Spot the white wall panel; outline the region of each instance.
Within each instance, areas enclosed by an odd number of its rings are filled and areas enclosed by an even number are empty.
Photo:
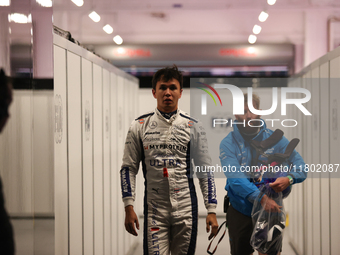
[[[111,236],[112,250],[112,254],[118,254],[118,237],[123,229],[118,229],[118,210],[119,206],[122,206],[121,194],[119,182],[120,178],[119,174],[120,166],[118,163],[118,134],[117,99],[117,77],[114,73],[110,73],[110,104],[111,108],[110,112],[111,130],[111,181],[112,185],[111,202],[111,208],[112,212],[111,217]]]
[[[121,166],[125,139],[130,123],[136,114],[138,100],[137,85],[136,80],[80,47],[58,36],[54,36],[55,58],[55,94],[50,96],[55,98],[55,170],[56,226],[56,250],[56,255],[69,255],[73,254],[88,255],[98,255],[125,254],[135,246],[137,240],[125,231],[124,223],[125,217],[124,208],[121,198],[119,170]],[[40,107],[47,111],[50,107],[43,108],[42,103],[49,104],[37,97],[36,104],[28,97],[29,104],[25,108]],[[47,183],[40,183],[43,187],[52,186]],[[41,197],[48,195],[46,191]],[[40,118],[35,121],[40,124]]]
[[[329,125],[330,111],[328,101],[329,103],[329,90],[330,92],[329,83],[329,62],[327,61],[326,63],[320,66],[320,96],[321,100],[320,111],[320,123],[321,121],[320,130],[320,162],[323,164],[329,164],[329,154],[330,152],[329,147],[330,141],[329,130],[330,126]],[[320,189],[321,203],[321,254],[330,254],[330,194],[329,190],[330,186],[330,181],[324,173],[321,179]],[[327,175],[329,178],[329,173]]]
[[[312,159],[310,163],[315,166],[320,163],[320,99],[320,78],[319,80],[320,72],[320,68],[318,67],[312,70],[311,89],[310,91],[312,96],[311,101],[312,125],[312,154]],[[312,191],[313,207],[312,211],[313,231],[313,238],[312,242],[314,246],[312,247],[314,255],[318,255],[321,254],[321,208],[320,185],[320,180],[321,174],[315,172],[310,174],[310,176],[313,176],[312,181]],[[313,168],[309,169],[312,170]]]
[[[83,215],[84,237],[84,255],[94,255],[94,231],[93,226],[94,218],[93,181],[93,116],[92,93],[92,63],[86,59],[82,58],[82,127],[83,163]]]
[[[132,121],[132,119],[130,119],[131,111],[131,103],[132,99],[131,94],[131,88],[129,80],[125,78],[124,81],[124,88],[123,92],[124,94],[123,99],[124,97],[124,104],[123,102],[124,107],[123,122],[123,131],[124,137],[126,137],[129,127]],[[130,234],[126,231],[124,231],[124,253],[125,255],[128,251],[130,246],[130,242],[131,234]]]
[[[54,98],[55,110],[54,114],[55,122],[54,139],[55,137],[54,153],[55,181],[58,185],[55,186],[55,222],[56,220],[55,229],[55,255],[64,255],[69,254],[69,232],[68,223],[69,225],[68,216],[68,185],[67,140],[67,113],[66,102],[67,98],[66,63],[66,50],[54,45]]]
[[[53,130],[54,122],[52,114],[54,105],[53,104],[53,96],[54,92],[51,90],[39,90],[33,92],[33,112],[37,114],[33,115],[33,172],[34,192],[34,210],[35,214],[50,215],[54,215],[54,172],[54,167],[53,163],[54,157],[52,147],[53,149]],[[22,178],[27,182],[29,179]],[[26,111],[30,111],[30,109],[26,109]]]
[[[119,169],[121,168],[122,162],[124,143],[126,137],[126,133],[125,133],[123,128],[124,122],[123,124],[124,114],[124,100],[125,102],[124,93],[124,78],[118,75],[117,80],[117,94],[118,116],[117,122],[118,130],[118,159]],[[118,239],[118,254],[124,254],[124,242],[126,234],[124,223],[125,217],[124,206],[121,200],[118,204],[118,222],[117,227],[120,232]],[[120,187],[120,178],[117,178],[117,186]]]
[[[286,212],[289,218],[289,225],[287,229],[286,227],[285,234],[287,239],[288,237],[290,241],[295,240],[295,236],[296,230],[295,231],[296,224],[295,222],[296,218],[294,213],[294,209],[296,209],[296,199],[291,198],[294,196],[288,196],[284,201],[284,205]],[[289,130],[285,133],[286,139],[290,140],[295,137],[294,134],[294,130],[296,129],[287,129]],[[289,116],[292,116],[290,118],[296,119],[295,113],[295,109],[294,107],[290,107],[289,109],[288,107],[288,112]],[[297,87],[295,86],[296,82],[296,79],[291,79],[290,81],[289,79],[288,87]],[[294,192],[295,194],[295,190],[294,188]],[[291,97],[294,98],[294,96]],[[295,246],[295,241],[294,244]]]
[[[304,183],[305,189],[305,209],[306,213],[305,224],[305,250],[304,248],[305,254],[314,255],[313,250],[313,223],[312,219],[313,211],[313,206],[312,189],[313,191],[312,182],[312,178],[307,178]],[[312,163],[312,150],[313,142],[311,138],[312,134],[312,116],[306,116],[304,122],[303,128],[304,130],[304,137],[302,141],[305,145],[304,150],[304,157],[305,163],[310,164]],[[308,72],[304,77],[304,82],[305,88],[311,91],[312,86],[311,83],[311,72]],[[311,100],[305,104],[307,109],[311,109]]]
[[[104,255],[111,255],[111,195],[111,184],[110,161],[110,124],[111,126],[110,119],[110,75],[109,70],[103,69],[103,174],[104,196]]]
[[[304,196],[304,188],[305,184],[298,184],[293,186],[293,191],[291,195],[287,198],[291,203],[288,209],[289,217],[289,229],[288,227],[289,235],[289,240],[293,245],[298,254],[303,254],[304,245],[303,247],[304,239],[303,241],[305,235],[303,225],[305,217],[304,216]],[[306,118],[302,116],[303,114],[297,107],[293,107],[292,112],[292,118],[298,120],[298,126],[288,131],[290,135],[289,139],[295,138],[299,138],[300,142],[296,149],[304,158],[303,150],[306,146],[305,139],[303,135],[302,128],[305,127]],[[306,79],[302,79],[300,76],[290,81],[289,87],[302,87],[302,82],[306,83]],[[293,95],[292,94],[293,98],[298,98],[298,95]]]
[[[83,253],[83,236],[82,201],[82,157],[81,124],[81,57],[70,52],[67,52],[67,85],[68,83],[67,92],[68,122],[68,146],[69,184],[69,223],[70,245],[70,254],[79,255]]]
[[[304,218],[305,220],[304,211],[304,204],[303,202],[305,198],[304,187],[304,182],[303,184],[297,185],[293,188],[296,190],[296,194],[300,194],[297,197],[297,205],[296,210],[297,220],[296,218],[297,227],[296,240],[298,244],[297,249],[301,255],[304,249]],[[304,139],[303,134],[305,133],[303,129],[303,121],[300,120],[302,120],[304,115],[301,111],[296,109],[297,119],[301,121],[301,124],[297,130],[296,137],[301,138],[299,139]],[[302,156],[304,151],[304,149],[302,145],[302,142],[300,142],[296,149]],[[297,81],[296,87],[302,87],[302,78],[300,77]]]
[[[330,110],[330,164],[339,164],[340,138],[340,129],[339,131],[340,123],[340,100],[339,102],[340,88],[339,84],[340,76],[340,57],[330,60],[330,98],[329,102]],[[332,173],[331,172],[330,183],[330,212],[331,216],[330,220],[331,224],[331,255],[339,254],[340,248],[339,235],[340,237],[340,219],[339,215],[340,209],[340,201],[339,197],[340,191],[340,179],[332,177]],[[338,173],[340,170],[338,168]]]
[[[102,99],[103,95],[102,76],[102,68],[94,63],[93,65],[93,118],[94,122],[93,129],[93,144],[94,176],[94,250],[96,255],[102,255],[104,247],[104,239],[103,232],[104,234],[103,209],[103,108]]]
[[[26,90],[13,90],[13,101],[9,108],[10,119],[9,119],[0,136],[0,174],[3,184],[3,190],[5,198],[7,212],[13,215],[31,215],[34,209],[33,198],[33,189],[32,185],[33,181],[33,160],[32,149],[33,145],[32,128],[33,109],[32,104],[33,92]],[[16,185],[8,185],[12,183]],[[18,139],[19,137],[23,139]]]

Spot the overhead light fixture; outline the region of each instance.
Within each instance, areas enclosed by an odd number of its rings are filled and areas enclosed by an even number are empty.
[[[262,22],[266,21],[269,15],[269,14],[263,11],[262,11],[259,16],[259,18],[258,18],[260,22]]]
[[[121,45],[123,43],[123,39],[118,35],[116,35],[113,39],[113,40],[116,44]]]
[[[260,28],[262,27],[258,25],[254,25],[253,29],[253,33],[255,34],[259,34],[260,33],[262,28]]]
[[[83,0],[71,0],[73,3],[79,7],[83,6],[84,2]]]
[[[276,2],[276,0],[267,0],[268,5],[274,5]]]
[[[117,52],[120,54],[124,54],[125,53],[125,49],[120,47],[120,48],[117,49]]]
[[[94,11],[90,13],[89,16],[94,22],[99,22],[100,20],[100,16]]]
[[[10,6],[10,0],[0,0],[0,6]]]
[[[256,50],[255,49],[254,47],[248,47],[247,52],[250,54],[254,54]]]
[[[13,22],[23,24],[31,23],[31,15],[26,16],[26,15],[18,13],[11,13],[13,14],[9,14],[9,22]]]
[[[52,7],[52,0],[37,0],[35,1],[43,7]]]
[[[103,29],[107,34],[112,34],[113,30],[113,28],[108,24],[104,26]]]
[[[248,41],[250,44],[254,44],[256,42],[257,38],[255,35],[251,35],[248,37]]]

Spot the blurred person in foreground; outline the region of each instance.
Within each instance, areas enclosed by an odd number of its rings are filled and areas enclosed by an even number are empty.
[[[125,208],[125,228],[131,234],[136,236],[139,225],[138,218],[134,210],[136,175],[138,171],[140,162],[142,162],[145,184],[144,207],[144,254],[158,254],[165,255],[170,253],[174,255],[195,254],[197,234],[198,212],[198,206],[195,188],[190,169],[191,158],[195,161],[195,165],[210,166],[211,160],[207,150],[207,142],[203,128],[198,121],[192,118],[186,113],[178,109],[178,101],[181,97],[183,89],[183,79],[182,74],[175,65],[171,67],[167,67],[159,70],[154,74],[152,82],[152,93],[157,102],[156,109],[135,119],[132,123],[128,132],[126,140],[122,167],[120,172],[123,200]],[[216,216],[216,207],[217,203],[214,177],[206,172],[204,176],[198,176],[207,211],[206,224],[206,231],[211,231],[209,239],[216,235],[218,228]]]
[[[13,231],[9,218],[4,205],[4,198],[2,190],[2,181],[0,177],[0,255],[13,255],[15,252],[14,244]],[[12,101],[12,91],[11,86],[3,70],[0,68],[0,133],[2,132],[7,121],[9,117],[8,109],[10,104]]]
[[[220,145],[220,158],[222,166],[235,166],[237,170],[236,174],[226,171],[225,174],[227,178],[225,189],[227,190],[230,201],[230,205],[227,211],[227,217],[230,247],[232,255],[246,255],[253,254],[254,250],[250,243],[251,236],[253,232],[253,225],[251,215],[254,202],[257,198],[267,212],[280,212],[281,206],[265,194],[259,198],[260,191],[257,186],[261,180],[250,178],[247,174],[240,171],[246,166],[252,166],[253,159],[257,153],[254,147],[250,144],[252,140],[260,142],[269,138],[275,132],[267,128],[264,121],[261,122],[260,116],[252,113],[248,107],[248,95],[244,94],[244,115],[235,115],[237,125],[233,123],[234,130],[227,135],[222,141]],[[304,168],[305,163],[299,153],[294,150],[288,159],[289,163],[296,166],[296,171],[287,173],[283,176],[278,178],[268,185],[277,193],[284,191],[291,185],[303,182],[307,175]],[[284,153],[289,142],[283,135],[279,141],[269,147],[265,152],[266,156],[278,153]],[[252,96],[254,109],[260,109],[260,100],[258,96],[254,94]],[[270,255],[280,254],[282,247],[280,243],[280,248]],[[251,119],[251,125],[248,124]]]

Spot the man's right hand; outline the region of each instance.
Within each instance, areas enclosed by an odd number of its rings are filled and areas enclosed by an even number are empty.
[[[261,204],[263,208],[267,211],[274,212],[280,212],[280,210],[282,207],[283,206],[279,206],[274,200],[270,198],[266,195],[264,195],[261,200]]]
[[[139,231],[139,223],[138,218],[134,210],[132,205],[130,205],[125,207],[125,227],[127,231],[131,234],[135,236],[139,235],[138,234],[136,230],[135,225],[135,223],[137,228]]]

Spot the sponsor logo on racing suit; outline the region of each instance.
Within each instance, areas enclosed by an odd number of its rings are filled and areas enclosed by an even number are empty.
[[[171,149],[183,151],[187,151],[187,147],[185,146],[180,145],[166,144],[161,144],[159,145],[149,145],[149,149],[154,149],[158,150],[163,149]]]
[[[180,167],[181,165],[181,160],[179,159],[153,159],[155,160],[150,160],[150,166],[154,166],[167,167],[173,166]]]
[[[159,240],[158,234],[159,228],[157,225],[156,219],[157,211],[157,203],[153,201],[151,201],[152,209],[152,214],[151,219],[152,217],[152,223],[151,221],[152,227],[150,228],[151,234],[151,239],[153,250],[153,254],[156,255],[160,255],[159,248],[159,243],[158,238]]]

